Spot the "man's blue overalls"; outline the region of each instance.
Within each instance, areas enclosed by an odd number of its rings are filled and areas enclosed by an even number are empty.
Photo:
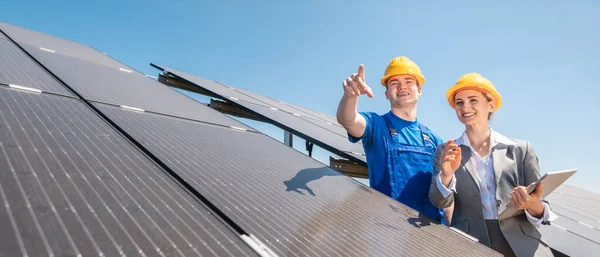
[[[391,122],[388,115],[383,115],[384,119],[389,131],[390,136],[386,138],[387,155],[386,162],[386,170],[389,174],[391,190],[391,197],[397,200],[436,221],[443,223],[443,211],[433,206],[428,197],[429,188],[432,180],[433,172],[433,163],[436,147],[429,136],[430,132],[427,128],[419,123],[423,142],[423,146],[406,145],[399,142],[398,135]]]

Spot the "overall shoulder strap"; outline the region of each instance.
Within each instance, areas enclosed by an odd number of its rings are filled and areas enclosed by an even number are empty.
[[[388,114],[385,114],[382,116],[386,124],[387,129],[388,129],[391,140],[391,142],[396,143],[400,142],[399,141],[398,138],[398,134],[395,128],[393,127],[391,119],[390,119]]]
[[[389,132],[391,136],[398,135],[396,130],[392,125],[392,121],[390,119],[388,114],[386,114],[382,116],[385,122]]]
[[[420,128],[423,141],[423,144],[426,145],[427,145],[427,142],[431,143],[431,145],[435,145],[434,144],[430,135],[431,135],[431,131],[425,126],[420,123],[418,123],[419,127]]]

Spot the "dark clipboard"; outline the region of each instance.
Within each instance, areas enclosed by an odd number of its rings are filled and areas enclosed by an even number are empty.
[[[544,191],[542,194],[542,199],[545,199],[547,195],[551,193],[562,184],[575,173],[577,172],[577,169],[570,169],[566,170],[556,171],[546,173],[539,179],[535,182],[529,185],[527,188],[528,195],[535,191],[535,190],[541,181],[544,185]],[[499,214],[498,219],[500,220],[512,217],[517,215],[524,214],[524,210],[518,210],[511,205],[513,204],[510,204]]]

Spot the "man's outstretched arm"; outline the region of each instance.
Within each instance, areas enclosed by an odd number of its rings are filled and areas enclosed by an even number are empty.
[[[354,73],[343,82],[344,94],[338,106],[337,115],[338,122],[345,128],[348,133],[354,137],[359,138],[363,136],[366,126],[366,121],[362,115],[358,114],[357,107],[358,101],[358,97],[363,94],[367,94],[371,99],[373,95],[371,88],[366,84],[364,76],[364,65],[361,64],[358,69],[358,73]]]

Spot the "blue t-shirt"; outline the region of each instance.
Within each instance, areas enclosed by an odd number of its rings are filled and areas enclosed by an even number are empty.
[[[366,119],[366,127],[363,136],[359,139],[348,134],[350,141],[354,143],[362,140],[364,150],[366,155],[369,173],[370,186],[375,189],[389,188],[389,185],[382,185],[382,183],[389,183],[389,179],[385,178],[386,160],[386,138],[390,134],[383,116],[388,116],[399,136],[400,143],[405,144],[419,146],[423,146],[423,142],[421,132],[419,128],[418,121],[413,122],[404,120],[398,117],[390,111],[383,115],[379,115],[373,112],[359,112]],[[433,132],[429,131],[429,135],[436,148],[439,144],[443,144],[443,140]],[[384,189],[382,193],[389,195],[391,193]]]

